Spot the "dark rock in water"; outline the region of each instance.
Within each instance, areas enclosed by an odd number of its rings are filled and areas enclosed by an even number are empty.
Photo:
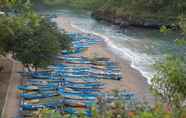
[[[120,27],[128,27],[130,25],[129,22],[125,21],[122,21],[120,25],[122,26]]]
[[[146,19],[138,18],[134,16],[135,17],[127,16],[116,16],[112,14],[114,13],[107,11],[102,11],[98,10],[92,13],[92,17],[98,20],[99,21],[104,21],[115,25],[119,25],[121,28],[125,28],[131,26],[137,27],[148,28],[158,29],[163,25],[170,27],[171,27],[170,23],[164,22],[166,21],[154,20]]]
[[[168,27],[169,26],[171,25],[166,25],[168,24],[160,21],[152,21],[148,22],[150,21],[145,21],[142,27],[151,28],[153,28],[160,29],[161,25],[162,27],[163,25]]]

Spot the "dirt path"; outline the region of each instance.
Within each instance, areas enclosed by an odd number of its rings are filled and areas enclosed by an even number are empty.
[[[19,85],[20,85],[21,81],[20,77],[21,79],[21,77],[17,72],[21,70],[22,69],[21,64],[17,63],[16,61],[12,60],[13,62],[13,64],[11,76],[9,86],[7,92],[6,99],[2,114],[1,118],[14,118],[18,115],[19,105],[19,98],[17,97],[16,90],[16,86]]]
[[[7,93],[8,87],[10,80],[11,73],[12,69],[12,62],[7,59],[3,57],[0,57],[0,72],[1,70],[0,75],[0,114],[1,114],[5,101],[5,97]]]

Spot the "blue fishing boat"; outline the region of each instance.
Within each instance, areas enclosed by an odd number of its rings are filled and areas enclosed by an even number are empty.
[[[52,86],[33,86],[25,85],[23,86],[17,86],[17,89],[23,91],[46,91],[55,90],[59,87],[54,86],[56,87]]]
[[[69,94],[73,95],[77,95],[84,96],[84,95],[88,96],[92,96],[96,97],[102,95],[98,92],[85,92],[73,90],[62,88],[61,87],[58,91],[58,93],[60,93],[62,95],[66,93]]]
[[[100,89],[104,87],[102,86],[87,86],[83,84],[75,85],[77,84],[66,84],[65,87],[69,88],[78,89],[76,90],[85,89]]]
[[[95,84],[99,83],[96,79],[92,78],[79,78],[81,79],[77,78],[64,78],[64,82],[67,82],[73,84]]]
[[[59,73],[61,74],[59,75],[67,75],[72,74],[77,75],[81,75],[84,74],[82,75],[88,74],[89,71],[87,70],[82,70],[70,69],[72,70],[68,69],[70,70],[54,70],[57,71]]]
[[[36,94],[34,94],[30,93],[32,94],[26,93],[22,93],[24,94],[20,94],[20,98],[21,97],[25,99],[39,99],[51,97],[60,95],[57,93],[52,93],[38,94],[40,93]]]
[[[46,79],[50,78],[51,76],[49,72],[47,71],[42,71],[40,72],[33,72],[32,75],[33,78]]]
[[[73,66],[69,66],[62,69],[61,69],[62,71],[73,71],[74,69],[75,71],[88,71],[90,68],[89,67],[78,67],[77,65],[76,67],[74,66],[74,67]],[[78,65],[78,64],[77,64]],[[60,70],[60,69],[59,69]]]
[[[25,82],[36,83],[42,83],[40,84],[45,83],[58,83],[63,81],[60,79],[56,80],[58,79],[54,80],[46,80],[40,79],[42,80],[36,79],[28,79],[24,80]]]
[[[84,94],[80,94],[68,93],[63,92],[59,91],[58,90],[59,94],[61,94],[65,99],[69,99],[82,100],[92,100],[94,101],[98,98],[94,95],[90,95],[86,94],[88,95]]]
[[[89,61],[82,61],[84,60],[79,61],[75,60],[77,61],[68,61],[70,60],[66,61],[65,59],[64,63],[75,64],[91,64],[91,62]]]
[[[67,78],[88,78],[89,76],[90,75],[84,74],[79,75],[81,74],[74,74],[70,73],[68,74],[61,74],[62,77]]]
[[[20,90],[32,91],[39,90],[39,87],[35,86],[29,86],[23,85],[25,86],[17,86],[17,89]]]
[[[21,106],[22,110],[35,110],[47,108],[43,105],[36,105],[28,104],[24,104],[22,105]]]
[[[39,104],[33,104],[23,103],[21,106],[22,110],[36,110],[48,108],[51,109],[56,109],[57,105],[56,101],[55,103]]]
[[[40,87],[38,91],[46,91],[53,90],[57,90],[59,88],[57,87]]]
[[[96,93],[100,93],[100,90],[98,89],[86,89],[72,88],[64,88],[66,92],[67,91],[77,91],[83,93],[94,93],[92,94]]]
[[[47,67],[50,69],[54,69],[58,68],[63,69],[66,67],[68,67],[68,65],[62,64],[54,64],[56,65],[51,65]]]
[[[65,81],[64,80],[64,85],[70,85],[74,86],[72,85],[77,86],[81,88],[82,87],[94,87],[92,88],[97,87],[99,87],[97,88],[102,87],[105,85],[101,83],[76,83]]]
[[[33,84],[39,86],[37,87],[42,87],[40,88],[45,87],[56,88],[60,85],[57,83],[50,83],[42,84],[35,82],[37,83],[31,83],[33,86]]]

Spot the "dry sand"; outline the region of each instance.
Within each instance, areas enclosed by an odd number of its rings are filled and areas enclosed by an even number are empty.
[[[151,94],[149,89],[149,85],[147,84],[147,80],[144,78],[140,72],[132,68],[129,61],[124,59],[119,56],[112,53],[109,47],[105,44],[99,44],[94,46],[93,46],[86,50],[83,54],[83,56],[93,57],[94,56],[102,57],[106,57],[110,58],[119,65],[120,68],[123,76],[123,79],[119,81],[111,80],[102,80],[103,83],[105,83],[105,87],[104,91],[107,92],[109,92],[113,90],[121,90],[125,89],[129,91],[133,92],[136,94],[140,101],[147,102],[151,104],[155,103],[154,102],[154,98]],[[69,21],[68,17],[61,17],[63,16],[56,18],[57,23],[60,28],[65,28],[63,29],[67,32],[82,32],[77,29],[71,26],[70,19]]]

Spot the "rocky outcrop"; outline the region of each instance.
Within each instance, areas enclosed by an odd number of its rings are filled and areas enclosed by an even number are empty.
[[[92,13],[92,17],[98,20],[99,21],[105,21],[115,25],[118,25],[123,28],[126,27],[132,26],[136,27],[151,28],[159,29],[162,25],[164,25],[168,27],[170,27],[170,23],[164,22],[166,21],[162,21],[155,19],[150,19],[140,18],[133,16],[117,16],[113,14],[113,13],[109,11],[104,11],[98,10]]]

